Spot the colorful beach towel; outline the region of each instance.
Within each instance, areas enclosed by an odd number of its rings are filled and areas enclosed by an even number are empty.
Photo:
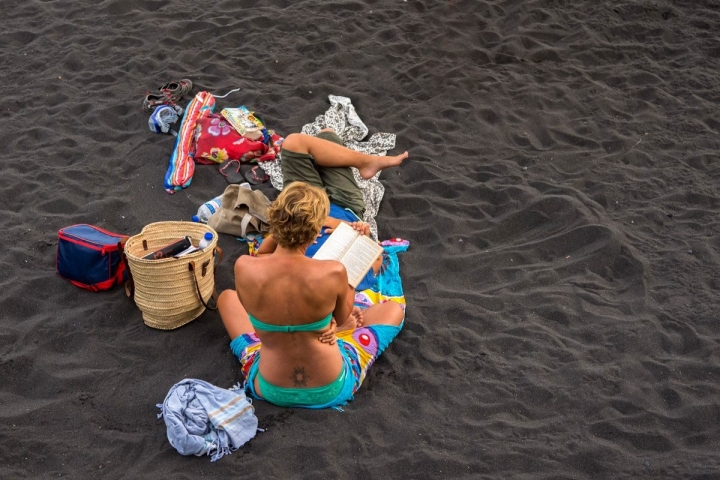
[[[409,247],[409,241],[398,238],[382,241],[380,244],[384,250],[382,271],[376,278],[375,285],[367,289],[355,293],[355,305],[364,309],[370,306],[388,301],[393,301],[402,305],[404,310],[406,303],[400,273],[400,267],[397,255],[398,253],[407,251]]]
[[[399,303],[405,311],[406,303],[403,290],[397,253],[406,251],[409,247],[409,242],[401,239],[392,239],[380,243],[384,250],[383,267],[377,277],[377,281],[372,287],[355,293],[355,306],[365,309],[373,305],[391,301]],[[359,329],[339,334],[337,339],[343,348],[354,350],[359,360],[359,365],[353,365],[352,371],[357,380],[357,388],[353,393],[359,389],[373,363],[395,337],[404,323],[399,327],[376,325],[367,329]]]
[[[193,177],[195,166],[194,157],[195,133],[198,120],[212,113],[215,105],[215,97],[208,92],[203,91],[198,93],[186,108],[176,140],[174,150],[170,159],[164,182],[164,187],[167,192],[172,194],[189,186]]]

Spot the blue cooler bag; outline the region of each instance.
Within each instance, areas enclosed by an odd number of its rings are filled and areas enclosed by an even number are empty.
[[[85,224],[78,224],[61,229],[58,233],[57,264],[57,270],[59,275],[79,287],[93,291],[107,290],[118,284],[127,280],[127,269],[122,257],[124,243],[130,237],[109,232],[94,226]]]

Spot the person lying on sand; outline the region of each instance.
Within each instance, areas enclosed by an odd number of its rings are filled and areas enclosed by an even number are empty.
[[[329,199],[324,190],[296,180],[285,187],[268,211],[270,231],[277,245],[272,254],[263,257],[241,256],[235,263],[236,290],[223,290],[217,302],[222,321],[231,339],[231,349],[241,362],[247,388],[252,396],[285,407],[324,408],[343,405],[352,399],[369,367],[398,333],[404,321],[404,310],[399,303],[387,302],[369,307],[363,313],[363,327],[336,334],[336,318],[345,319],[350,316],[352,301],[348,302],[347,273],[342,263],[332,260],[317,261],[305,256],[306,249],[313,244],[329,212]]]
[[[357,152],[345,147],[340,137],[331,128],[321,130],[317,137],[299,133],[294,133],[285,138],[281,150],[283,182],[285,186],[297,181],[301,181],[325,190],[330,200],[330,213],[323,223],[323,228],[316,242],[307,249],[306,256],[312,257],[340,222],[346,222],[362,234],[369,235],[370,231],[369,225],[361,221],[365,208],[362,192],[356,182],[350,167],[358,168],[361,178],[369,179],[382,169],[399,165],[408,155],[408,151],[396,156],[375,156]],[[371,287],[383,260],[379,259],[358,287],[358,291]],[[263,242],[258,251],[258,257],[272,253],[276,247],[276,243],[271,234]]]

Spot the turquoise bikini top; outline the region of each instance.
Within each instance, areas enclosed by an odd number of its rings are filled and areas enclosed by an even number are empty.
[[[332,312],[319,321],[311,323],[298,325],[290,325],[284,326],[269,324],[261,321],[248,312],[249,320],[255,329],[268,332],[307,332],[323,330],[329,326],[332,320]]]

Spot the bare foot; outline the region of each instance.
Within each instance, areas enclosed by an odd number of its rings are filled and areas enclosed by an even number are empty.
[[[350,314],[345,321],[341,324],[337,326],[337,331],[353,330],[362,326],[364,321],[363,316],[362,309],[355,306]]]
[[[369,165],[359,169],[359,171],[361,178],[366,179],[372,178],[377,172],[385,168],[397,166],[401,164],[404,159],[408,158],[409,154],[406,150],[402,154],[394,156],[380,156],[374,157],[375,160]]]
[[[363,326],[364,320],[363,314],[363,310],[356,306],[354,306],[352,312],[349,317],[355,317],[355,328],[359,328]]]

